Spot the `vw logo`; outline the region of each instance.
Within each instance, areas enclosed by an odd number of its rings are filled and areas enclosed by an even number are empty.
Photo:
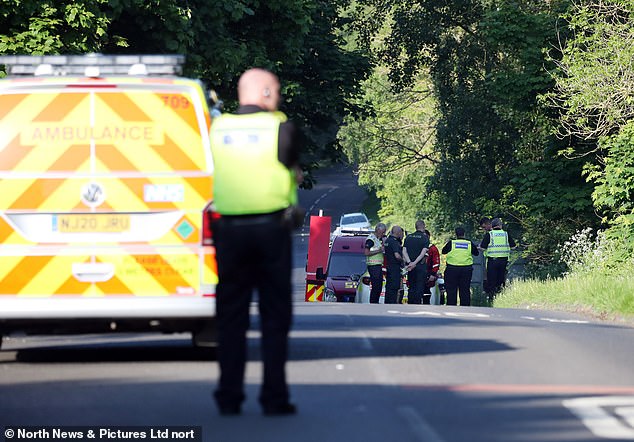
[[[106,197],[104,188],[100,184],[92,182],[83,186],[81,190],[81,199],[84,204],[90,207],[96,207],[100,205],[104,202]]]

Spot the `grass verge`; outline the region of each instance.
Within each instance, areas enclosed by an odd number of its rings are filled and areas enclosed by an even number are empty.
[[[634,324],[634,271],[625,271],[618,275],[608,275],[599,273],[573,274],[560,278],[543,281],[535,280],[514,280],[496,299],[494,305],[498,307],[509,307],[535,309],[548,309],[568,311],[582,314],[605,320],[621,320]]]

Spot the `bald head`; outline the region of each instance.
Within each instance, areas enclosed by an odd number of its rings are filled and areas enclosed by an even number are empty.
[[[238,97],[240,105],[255,105],[269,111],[274,111],[278,109],[280,98],[280,84],[276,75],[266,70],[259,68],[252,68],[243,73],[238,82]]]
[[[393,236],[400,239],[403,238],[404,234],[404,233],[403,229],[399,226],[398,225],[394,225],[391,230],[391,232],[392,236]]]

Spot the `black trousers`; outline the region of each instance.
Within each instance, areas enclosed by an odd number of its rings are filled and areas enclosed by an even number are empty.
[[[460,302],[460,306],[470,306],[471,299],[470,284],[473,270],[471,266],[457,266],[447,265],[444,276],[447,300],[447,305],[457,305],[458,292],[459,292]]]
[[[244,399],[244,379],[247,350],[246,334],[250,324],[249,312],[253,289],[257,289],[262,338],[261,343],[264,372],[259,401],[265,407],[276,407],[288,403],[289,397],[285,371],[288,349],[288,338],[292,317],[291,262],[291,238],[290,229],[282,225],[281,219],[268,217],[238,218],[222,218],[213,226],[219,279],[216,296],[218,343],[217,355],[220,367],[220,377],[215,397],[220,407],[231,407],[240,404]]]
[[[488,258],[487,263],[487,278],[488,282],[487,293],[490,299],[492,298],[501,291],[505,284],[508,258]]]
[[[371,284],[370,299],[370,303],[379,303],[381,293],[383,284],[383,280],[382,265],[369,265],[367,267],[370,278]]]
[[[408,295],[408,304],[421,304],[423,299],[423,293],[424,293],[427,280],[427,267],[425,262],[417,265],[410,271],[408,273],[409,290]]]
[[[398,291],[400,287],[401,279],[401,270],[400,266],[396,265],[388,265],[386,269],[386,285],[385,300],[385,304],[396,304],[398,300]]]

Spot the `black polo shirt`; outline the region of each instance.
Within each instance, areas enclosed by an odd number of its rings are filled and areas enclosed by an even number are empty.
[[[401,266],[401,261],[397,260],[394,254],[398,253],[402,255],[402,248],[400,242],[400,240],[390,234],[387,239],[385,246],[385,250],[386,264],[388,266]]]
[[[407,249],[407,253],[411,261],[417,260],[416,259],[424,248],[429,248],[430,244],[429,237],[423,232],[418,230],[406,236],[403,247]]]

